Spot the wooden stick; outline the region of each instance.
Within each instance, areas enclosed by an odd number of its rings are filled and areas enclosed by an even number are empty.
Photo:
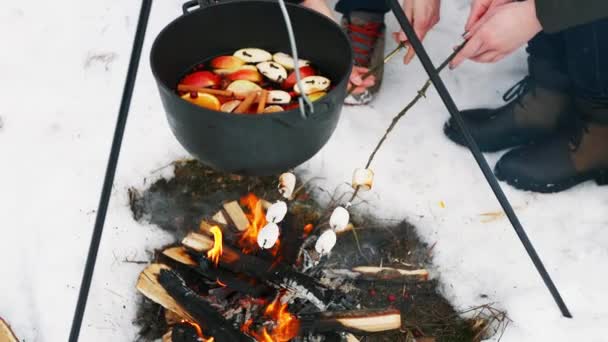
[[[212,220],[216,222],[227,226],[228,222],[222,210],[219,210],[212,218]]]
[[[0,316],[0,341],[5,342],[19,342],[19,341],[16,336],[11,329],[9,324],[3,319]]]
[[[233,201],[224,204],[223,207],[229,218],[239,231],[245,231],[249,226],[249,220],[240,206],[237,201]],[[250,106],[248,104],[247,108]]]
[[[397,310],[371,310],[360,310],[341,312],[324,312],[302,315],[299,317],[301,322],[300,333],[304,334],[312,332],[318,333],[338,331],[364,335],[375,333],[400,329],[402,325],[401,313]]]
[[[384,280],[390,280],[401,279],[411,277],[415,277],[423,281],[427,281],[429,277],[429,272],[425,269],[411,270],[407,270],[388,267],[381,267],[363,266],[352,268],[352,270],[365,278],[368,278]]]
[[[268,95],[268,91],[264,89],[261,92],[259,99],[257,111],[258,114],[263,113],[267,100]]]
[[[252,92],[248,93],[244,100],[239,105],[234,111],[234,113],[241,114],[248,110],[255,100],[258,95],[258,94],[257,90]]]
[[[205,88],[187,85],[180,84],[179,86],[178,84],[178,91],[185,92],[193,92],[206,93],[208,94],[228,97],[234,97],[234,93],[232,91],[217,89]]]
[[[192,321],[194,320],[187,311],[186,311],[165,291],[158,281],[158,276],[161,270],[170,270],[168,266],[161,264],[152,264],[142,271],[138,279],[136,289],[146,297],[156,303],[162,306],[166,309],[174,312],[178,315]]]

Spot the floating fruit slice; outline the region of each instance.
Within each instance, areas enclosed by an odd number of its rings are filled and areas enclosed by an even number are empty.
[[[220,110],[223,112],[231,113],[232,112],[241,104],[241,101],[239,100],[233,100],[225,103],[221,106]]]
[[[236,80],[229,85],[226,90],[233,92],[236,96],[240,97],[245,96],[251,92],[259,91],[263,89],[257,84],[247,80]]]
[[[211,67],[215,69],[237,69],[245,64],[243,60],[233,56],[221,56],[214,58],[210,63]]]
[[[289,70],[295,69],[295,62],[293,58],[289,55],[285,53],[281,52],[277,53],[275,53],[272,57],[273,60]],[[310,63],[308,60],[300,59],[299,58],[298,63],[299,67],[301,67],[309,65]]]
[[[221,81],[220,77],[213,73],[209,71],[198,71],[192,73],[188,75],[182,80],[181,84],[191,86],[204,88],[208,87],[212,87],[218,85]]]
[[[264,113],[271,113],[282,112],[284,111],[283,107],[282,107],[278,105],[273,105],[266,107],[263,112]]]
[[[272,60],[272,55],[268,52],[264,50],[257,48],[244,48],[246,49],[241,49],[235,52],[234,56],[248,63],[258,63]]]
[[[329,79],[321,76],[310,76],[302,79],[302,82],[305,94],[311,94],[317,92],[325,91],[329,87],[331,83]],[[294,87],[294,91],[300,95],[301,92],[297,84]]]
[[[257,70],[243,69],[239,68],[238,70],[228,75],[227,78],[232,81],[241,80],[246,80],[257,83],[262,81],[262,76]]]
[[[320,92],[316,92],[309,95],[308,96],[309,100],[314,102],[314,101],[318,100],[327,94],[326,92],[322,91]]]
[[[287,78],[283,83],[282,86],[285,89],[292,89],[295,85],[297,81],[295,70],[290,73],[290,74]],[[316,72],[315,71],[312,67],[308,66],[304,66],[299,69],[300,71],[300,76],[303,78],[311,76],[314,76]]]
[[[289,93],[281,90],[273,90],[268,92],[267,103],[270,104],[287,104],[291,102],[291,97]]]
[[[287,72],[284,67],[277,63],[273,62],[263,62],[256,65],[261,74],[262,74],[271,80],[280,83],[284,81],[287,77]]]
[[[196,92],[191,93],[183,94],[182,99],[183,99],[199,106],[212,110],[218,111],[221,105],[219,99],[213,95],[204,93]]]

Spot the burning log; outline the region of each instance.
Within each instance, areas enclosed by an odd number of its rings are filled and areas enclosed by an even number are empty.
[[[223,207],[227,215],[232,222],[239,231],[246,231],[249,225],[249,220],[240,206],[237,201],[233,201],[224,204]]]
[[[200,342],[201,340],[197,327],[189,323],[183,322],[185,323],[180,323],[174,326],[171,331],[169,342]],[[203,337],[202,341],[211,342],[215,339],[204,339]]]
[[[5,321],[0,317],[0,341],[5,342],[19,342],[19,341],[11,329],[8,323]]]
[[[366,335],[374,333],[401,329],[402,323],[400,311],[396,310],[354,310],[356,311],[336,312],[324,312],[302,315],[299,316],[300,324],[300,334],[331,332],[347,332],[355,334]]]
[[[219,261],[219,267],[229,270],[238,274],[242,273],[261,280],[266,281],[276,286],[293,290],[297,293],[301,293],[317,307],[321,310],[326,309],[326,304],[334,294],[334,291],[326,288],[313,278],[299,272],[287,265],[280,263],[273,263],[257,257],[244,254],[224,244],[222,254]],[[213,240],[209,237],[201,234],[191,233],[182,241],[183,245],[196,252],[202,253],[206,252],[213,247]]]
[[[162,254],[175,261],[188,266],[202,276],[212,281],[216,281],[235,291],[255,297],[259,297],[274,294],[273,289],[263,284],[256,283],[254,279],[245,279],[238,277],[231,272],[226,271],[222,269],[213,267],[206,258],[199,258],[199,260],[195,260],[196,256],[190,256],[184,247],[173,247],[164,250]]]
[[[202,329],[207,334],[214,337],[217,341],[252,342],[255,340],[244,334],[229,323],[208,303],[186,286],[185,282],[173,271],[166,269],[161,269],[158,278],[158,282],[165,290],[193,319]]]
[[[161,270],[169,270],[168,266],[160,264],[152,264],[142,271],[138,279],[136,287],[139,292],[149,299],[158,304],[184,318],[191,321],[194,319],[167,293],[157,280]]]

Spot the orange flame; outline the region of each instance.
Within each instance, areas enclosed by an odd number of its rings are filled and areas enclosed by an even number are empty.
[[[202,328],[196,323],[184,320],[182,320],[181,323],[189,324],[195,328],[197,332],[197,334],[202,341],[203,342],[214,342],[214,338],[213,337],[207,338],[204,337],[202,330]]]
[[[223,287],[227,287],[227,285],[219,280],[220,279],[216,279],[216,283],[220,286]]]
[[[263,209],[262,203],[259,198],[252,193],[250,193],[240,199],[240,203],[249,209],[249,213],[245,213],[249,221],[249,225],[246,231],[244,232],[239,241],[239,245],[243,248],[243,253],[249,253],[253,252],[258,248],[257,241],[257,237],[260,231],[267,223],[264,210]]]
[[[274,322],[274,327],[269,331],[265,326],[261,332],[251,331],[252,320],[248,320],[242,327],[241,330],[250,335],[260,342],[288,342],[299,334],[300,323],[296,316],[287,311],[288,304],[280,302],[282,296],[278,296],[275,300],[266,307],[264,314],[265,317]]]
[[[214,247],[207,252],[207,257],[217,266],[219,263],[220,258],[223,252],[223,238],[221,230],[218,226],[213,226],[210,230],[214,237]]]

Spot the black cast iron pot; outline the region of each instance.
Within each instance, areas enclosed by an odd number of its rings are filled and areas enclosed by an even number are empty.
[[[340,116],[352,65],[351,47],[347,37],[336,23],[321,14],[293,4],[287,5],[295,35],[299,57],[310,61],[334,82],[335,87],[325,96],[314,102],[314,112],[307,118],[302,117],[299,109],[276,113],[259,115],[241,115],[212,111],[192,104],[180,98],[174,90],[181,76],[195,65],[209,58],[224,54],[230,54],[239,49],[247,47],[257,47],[273,52],[280,51],[291,54],[288,35],[278,2],[267,0],[235,0],[192,9],[199,2],[191,1],[184,4],[184,14],[165,27],[155,40],[151,52],[151,68],[157,83],[170,126],[177,139],[188,152],[204,164],[221,171],[246,175],[271,175],[291,169],[312,158],[327,142],[334,131]]]

